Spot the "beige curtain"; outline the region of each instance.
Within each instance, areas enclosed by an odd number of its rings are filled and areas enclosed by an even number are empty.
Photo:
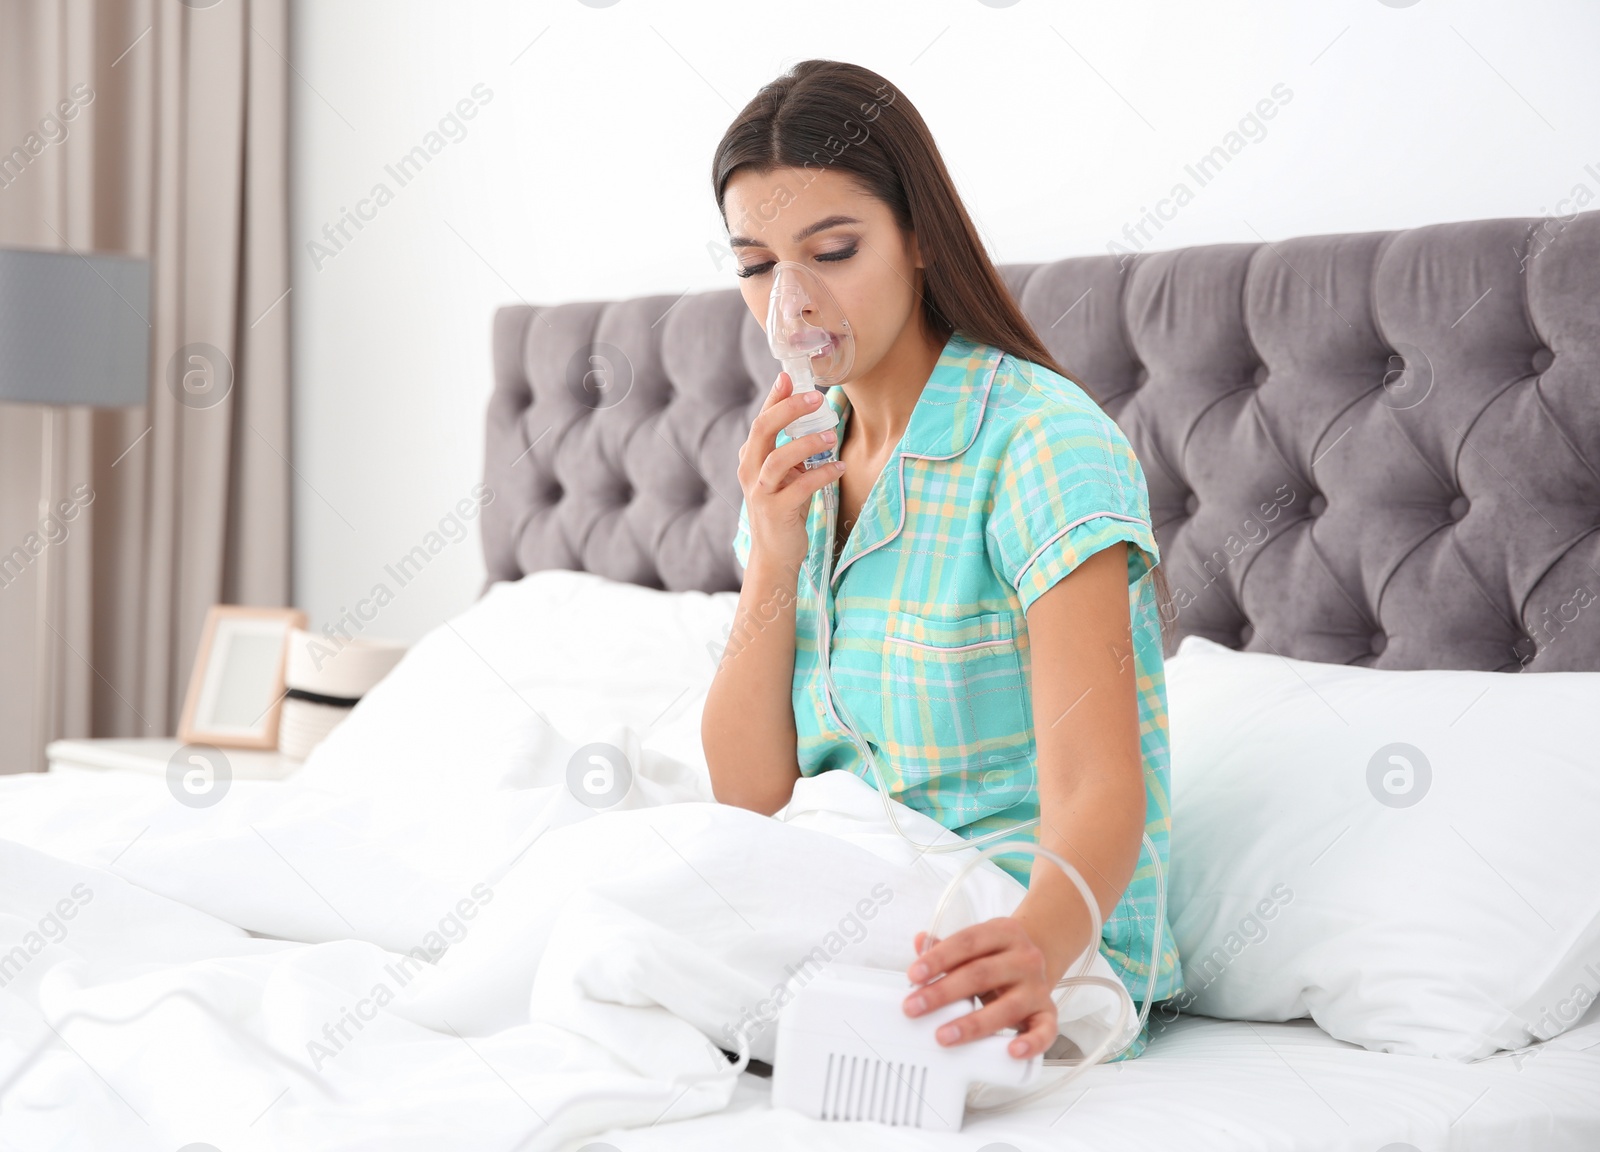
[[[0,245],[143,255],[152,263],[149,405],[123,410],[55,409],[50,491],[56,504],[85,484],[92,499],[24,576],[0,589],[0,772],[43,769],[45,743],[59,737],[154,737],[174,734],[206,610],[212,603],[289,604],[289,443],[286,129],[289,40],[285,0],[0,0]],[[0,404],[0,551],[9,551],[40,527],[43,406]],[[169,366],[179,349],[200,342],[217,348],[233,366],[232,390],[213,408],[186,407],[168,385]],[[51,584],[51,606],[42,654],[36,651],[36,591],[40,571]],[[36,724],[36,655],[42,655],[55,700],[52,714]]]

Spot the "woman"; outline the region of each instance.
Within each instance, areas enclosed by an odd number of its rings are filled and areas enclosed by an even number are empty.
[[[743,501],[734,549],[745,573],[732,636],[706,702],[701,733],[717,800],[771,815],[786,804],[798,777],[840,767],[876,781],[822,693],[814,596],[832,539],[830,662],[839,702],[871,745],[894,797],[968,839],[1039,815],[1039,824],[1019,834],[1069,859],[1094,891],[1104,922],[1100,948],[1138,1003],[1147,993],[1157,882],[1140,836],[1147,831],[1165,866],[1169,828],[1167,727],[1160,628],[1163,591],[1142,469],[1120,430],[1053,360],[1018,309],[984,250],[923,121],[904,95],[866,68],[811,59],[764,88],[729,128],[716,152],[712,178],[747,305],[764,325],[775,262],[796,261],[817,272],[849,318],[857,347],[851,378],[824,393],[796,396],[781,372],[739,452]],[[905,1010],[913,1015],[974,995],[983,1006],[939,1030],[940,1043],[962,1043],[1015,1027],[1009,1050],[1021,1058],[1048,1050],[1058,1035],[1052,987],[1089,947],[1090,921],[1077,888],[1049,861],[1016,854],[995,860],[1028,889],[1014,913],[930,942],[919,932]],[[839,414],[838,430],[785,440],[781,429],[822,402]],[[1182,973],[1165,923],[1153,1001],[1178,993]],[[801,460],[836,443],[840,462],[806,471]],[[816,493],[837,482],[837,525]],[[1148,1026],[1119,1059],[1141,1054]]]

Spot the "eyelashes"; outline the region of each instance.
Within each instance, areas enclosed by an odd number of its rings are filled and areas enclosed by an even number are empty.
[[[858,250],[858,245],[852,244],[847,248],[836,251],[818,254],[815,258],[819,261],[836,262],[845,260],[854,256]],[[749,278],[764,274],[772,268],[775,262],[768,261],[763,263],[745,268],[736,269],[735,274],[741,278]]]

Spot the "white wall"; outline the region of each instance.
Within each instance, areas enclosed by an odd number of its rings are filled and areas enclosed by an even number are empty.
[[[1120,5],[1008,0],[809,0],[805,5],[744,0],[550,0],[539,4],[374,0],[300,0],[294,5],[292,154],[296,601],[320,628],[383,582],[395,598],[362,633],[411,640],[473,601],[484,575],[476,521],[403,588],[385,569],[432,530],[481,476],[484,407],[491,389],[490,324],[495,307],[732,287],[731,268],[711,255],[724,236],[708,186],[711,151],[737,109],[788,64],[814,55],[849,60],[879,71],[912,99],[930,125],[997,262],[1038,261],[1105,251],[1110,240],[1143,249],[1405,227],[1440,221],[1571,212],[1575,190],[1600,194],[1600,6],[1589,0],[1366,0],[1291,6],[1276,0],[1158,0],[1133,13]],[[1184,169],[1220,143],[1278,84],[1278,112],[1217,178],[1202,186]],[[386,171],[480,85],[474,119],[404,187]],[[382,182],[395,194],[336,253],[312,253],[324,230]],[[1195,197],[1143,239],[1123,235],[1184,181]]]

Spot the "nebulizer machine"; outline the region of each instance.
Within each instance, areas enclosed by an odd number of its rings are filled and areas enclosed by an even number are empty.
[[[997,1112],[1061,1089],[1090,1067],[1124,1051],[1142,1031],[1150,1008],[1160,959],[1165,918],[1165,884],[1160,858],[1148,834],[1142,837],[1157,879],[1157,914],[1146,994],[1135,1020],[1132,999],[1120,981],[1089,974],[1104,928],[1095,897],[1077,869],[1056,853],[1036,843],[994,844],[1040,823],[1037,817],[983,836],[921,845],[901,828],[887,783],[870,744],[845,712],[829,667],[832,623],[824,591],[832,583],[832,538],[823,547],[821,583],[814,581],[819,660],[828,705],[872,771],[891,827],[922,853],[979,850],[945,887],[928,929],[928,942],[937,941],[941,918],[968,874],[989,857],[1018,853],[1049,858],[1073,883],[1089,912],[1091,945],[1052,991],[1059,1010],[1073,990],[1087,986],[1105,987],[1117,998],[1118,1022],[1077,1061],[1050,1060],[1070,1069],[1063,1077],[1049,1077],[1041,1055],[1019,1060],[1005,1049],[1013,1037],[1002,1033],[948,1047],[935,1042],[938,1027],[977,1008],[976,999],[959,1000],[917,1017],[906,1017],[900,1005],[911,986],[905,974],[834,963],[793,995],[780,1012],[773,1071],[773,1102],[821,1119],[874,1120],[889,1124],[958,1131],[965,1111]],[[854,363],[854,334],[835,298],[815,270],[794,260],[774,264],[767,328],[770,349],[792,379],[794,395],[844,382]],[[791,440],[838,425],[838,415],[825,402],[784,428]],[[821,488],[831,538],[837,514],[837,484]],[[837,442],[804,459],[807,470],[836,460]],[[985,1087],[1004,1089],[1002,1103],[987,1107],[979,1102]],[[748,1040],[741,1031],[738,1069],[749,1060]],[[1020,1097],[1015,1089],[1035,1087]]]

